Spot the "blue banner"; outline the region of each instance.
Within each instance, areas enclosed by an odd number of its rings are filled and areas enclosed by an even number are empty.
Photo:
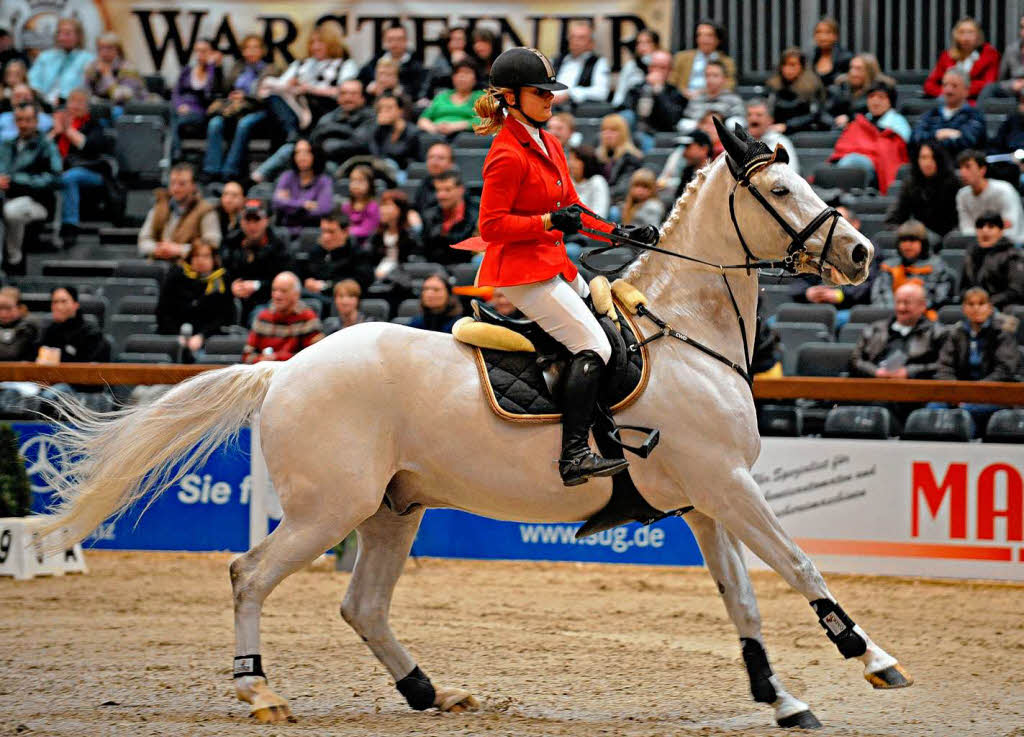
[[[574,536],[581,523],[540,524],[497,521],[454,510],[434,509],[426,512],[412,551],[414,555],[481,559],[544,560],[640,564],[653,565],[703,565],[703,560],[695,540],[685,522],[678,518],[672,518],[648,527],[635,524],[615,528],[581,540],[575,540]]]
[[[199,551],[230,551],[243,552],[249,548],[250,436],[248,428],[242,430],[236,445],[220,447],[205,465],[185,476],[139,516],[148,499],[142,500],[117,521],[103,523],[82,546],[107,549]],[[21,453],[25,459],[33,492],[33,511],[44,511],[51,501],[52,494],[39,475],[44,467],[54,462],[56,451],[49,439],[54,427],[44,423],[11,423],[18,436]]]
[[[497,521],[454,510],[436,509],[426,512],[411,554],[427,556],[484,559],[571,561],[664,565],[700,565],[704,562],[687,525],[677,517],[647,528],[636,524],[620,527],[578,541],[573,538],[580,523],[539,524]],[[148,500],[142,500],[117,521],[104,523],[83,543],[85,547],[106,549],[245,552],[249,547],[250,431],[244,428],[236,445],[219,447],[208,463],[185,476],[139,516]],[[13,423],[26,464],[34,496],[33,511],[43,512],[53,497],[39,473],[56,460],[56,449],[49,439],[54,427],[44,423]],[[268,532],[277,527],[278,519],[269,518]]]

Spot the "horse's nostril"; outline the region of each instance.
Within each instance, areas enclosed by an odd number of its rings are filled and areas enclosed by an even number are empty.
[[[868,250],[863,244],[857,244],[853,249],[851,257],[854,264],[859,265],[863,264],[867,260],[868,254]]]

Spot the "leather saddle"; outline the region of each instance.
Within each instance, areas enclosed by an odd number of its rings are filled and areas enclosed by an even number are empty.
[[[570,358],[570,352],[529,319],[506,317],[484,303],[473,301],[474,318],[464,318],[452,329],[456,338],[473,346],[478,369],[491,408],[502,418],[514,422],[554,422],[560,419],[562,397],[560,382],[561,368]],[[648,457],[658,443],[660,431],[638,426],[619,426],[612,415],[633,403],[645,389],[649,376],[649,361],[646,349],[638,339],[639,332],[618,298],[613,304],[607,280],[599,277],[605,283],[592,283],[592,308],[612,346],[612,355],[605,373],[593,430],[596,446],[605,458],[622,458],[627,450],[643,458]],[[678,510],[666,513],[651,506],[643,497],[627,471],[612,477],[612,496],[607,505],[588,520],[576,533],[577,539],[634,521],[648,524],[682,512]],[[642,441],[630,446],[622,439],[622,431],[642,434]],[[619,317],[617,325],[608,314]]]

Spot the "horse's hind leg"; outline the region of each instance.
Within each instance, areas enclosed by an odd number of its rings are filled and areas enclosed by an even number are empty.
[[[274,532],[247,553],[231,563],[230,570],[234,596],[236,645],[234,665],[234,681],[238,698],[251,704],[251,714],[260,721],[275,722],[293,719],[287,701],[269,688],[262,666],[260,652],[260,615],[264,600],[282,580],[342,540],[369,512],[356,506],[348,513],[316,514],[307,514],[296,520],[286,515]]]
[[[898,688],[912,685],[913,679],[902,669],[897,660],[872,641],[865,631],[850,618],[832,595],[815,565],[783,529],[750,473],[745,469],[736,469],[712,487],[717,491],[697,507],[718,520],[794,588],[807,597],[827,635],[845,658],[858,658],[864,665],[864,677],[874,688]]]
[[[476,699],[464,689],[435,687],[417,665],[414,659],[395,637],[388,622],[392,594],[402,571],[423,514],[422,509],[400,517],[382,505],[378,512],[358,527],[359,551],[350,585],[341,605],[341,615],[348,622],[395,679],[397,688],[413,709],[420,710],[436,707],[444,711],[464,711],[478,706]]]
[[[743,656],[750,681],[751,692],[755,701],[774,707],[776,723],[783,727],[817,728],[821,726],[807,705],[786,692],[777,676],[773,673],[762,643],[761,620],[755,596],[738,541],[721,523],[697,511],[692,511],[685,518],[694,533],[710,573],[715,581],[729,615],[739,634]]]

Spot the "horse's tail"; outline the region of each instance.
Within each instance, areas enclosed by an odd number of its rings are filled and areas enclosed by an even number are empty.
[[[44,536],[62,529],[65,533],[44,538],[47,547],[59,549],[86,538],[105,518],[122,515],[131,505],[149,495],[147,506],[194,468],[205,462],[219,445],[233,438],[262,405],[277,363],[265,361],[254,366],[238,365],[205,372],[179,384],[152,403],[108,413],[95,412],[70,399],[57,400],[66,418],[52,438],[60,456],[43,477],[61,501],[40,519],[39,534]]]

